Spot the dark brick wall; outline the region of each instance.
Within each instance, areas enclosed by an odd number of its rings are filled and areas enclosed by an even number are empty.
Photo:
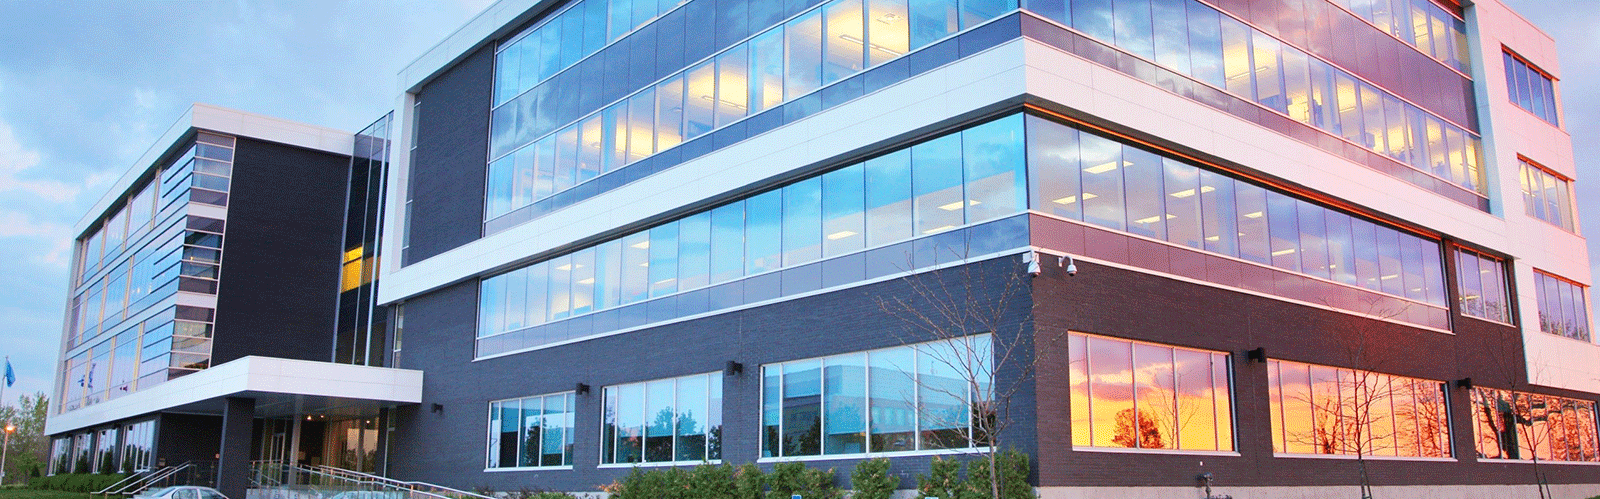
[[[390,471],[395,478],[433,482],[456,487],[513,490],[524,488],[589,491],[626,474],[627,469],[598,469],[601,390],[604,386],[722,370],[729,359],[746,365],[743,375],[719,378],[724,382],[724,463],[737,464],[754,461],[759,455],[760,366],[769,363],[874,349],[928,340],[927,334],[911,330],[906,319],[885,313],[878,298],[904,297],[915,303],[929,295],[912,290],[908,282],[896,280],[556,347],[476,362],[471,362],[476,308],[476,282],[452,286],[406,302],[407,346],[400,368],[426,369],[423,404],[396,410]],[[576,382],[591,385],[592,393],[578,396],[573,470],[484,473],[488,401],[572,390]],[[1029,303],[1025,286],[1004,303],[995,300],[1006,281],[994,275],[1019,272],[1017,257],[971,265],[974,275],[951,270],[918,278],[934,289],[973,289],[976,302],[1001,311],[1004,325],[996,330],[1010,339],[1023,330]],[[1011,424],[1002,442],[1033,453],[1033,402],[1031,386],[1024,386],[1012,400]],[[913,475],[926,472],[929,457],[895,458],[891,471],[905,477],[901,487],[914,487]],[[840,484],[846,484],[853,460],[808,461],[812,467],[836,468]],[[1030,359],[1031,347],[1023,342],[1018,366]],[[444,405],[442,413],[430,412],[433,402]]]
[[[1035,328],[1043,360],[1037,382],[1040,484],[1046,486],[1193,486],[1198,473],[1213,472],[1219,487],[1352,485],[1359,482],[1354,459],[1273,458],[1266,365],[1246,362],[1244,352],[1263,347],[1270,358],[1371,370],[1448,382],[1469,376],[1481,385],[1516,383],[1523,364],[1519,333],[1511,327],[1457,316],[1454,334],[1423,330],[1274,299],[1079,261],[1079,275],[1070,278],[1050,264],[1035,282]],[[1066,341],[1046,342],[1074,331],[1233,353],[1235,432],[1240,457],[1072,451]],[[1449,393],[1456,462],[1371,460],[1368,467],[1374,485],[1484,484],[1531,483],[1531,464],[1475,462],[1468,391],[1452,387]],[[1590,466],[1542,466],[1553,483],[1593,483],[1600,480],[1600,469]],[[1349,347],[1364,338],[1369,339],[1370,355],[1354,355]],[[1542,389],[1537,392],[1594,399],[1593,395]]]
[[[493,54],[491,45],[476,51],[423,87],[418,96],[421,102],[417,125],[417,146],[410,169],[410,186],[412,201],[410,244],[404,264],[420,261],[478,239],[482,231],[492,80]]]
[[[235,154],[219,287],[212,365],[216,365],[249,355],[325,361],[330,360],[338,282],[349,157],[239,137]]]

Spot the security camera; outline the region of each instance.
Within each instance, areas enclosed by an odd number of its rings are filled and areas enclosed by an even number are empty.
[[[1075,276],[1077,272],[1077,268],[1075,264],[1075,260],[1070,256],[1062,256],[1058,258],[1058,266],[1064,266],[1066,274],[1069,276]]]

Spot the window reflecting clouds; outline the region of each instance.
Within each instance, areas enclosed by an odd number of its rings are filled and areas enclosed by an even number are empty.
[[[1230,451],[1234,450],[1228,354],[1074,333],[1069,336],[1072,430],[1074,446],[1209,451]]]
[[[1451,457],[1448,413],[1443,382],[1396,376],[1374,372],[1274,360],[1267,362],[1274,452],[1292,454],[1323,454],[1444,458]]]

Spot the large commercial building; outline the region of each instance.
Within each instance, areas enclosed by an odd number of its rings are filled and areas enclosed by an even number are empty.
[[[356,201],[330,218],[360,227],[318,242],[357,279],[340,286],[332,263],[316,309],[332,319],[305,329],[319,365],[419,377],[417,392],[339,395],[375,423],[369,469],[396,478],[467,489],[593,491],[638,467],[802,461],[845,474],[859,460],[887,456],[907,489],[935,456],[969,457],[991,443],[1029,453],[1043,498],[1194,495],[1201,474],[1233,497],[1323,497],[1369,482],[1389,497],[1474,497],[1546,487],[1560,497],[1600,495],[1600,353],[1589,316],[1587,252],[1574,215],[1572,142],[1562,127],[1554,41],[1496,0],[703,0],[500,0],[400,73],[403,91],[383,153],[334,169],[350,176],[335,186]],[[326,413],[319,406],[265,414],[259,408],[275,395],[239,390],[205,403],[256,407],[256,456],[295,461],[309,448],[302,417]],[[82,418],[65,433],[121,420],[83,415],[72,380],[85,371],[69,326],[59,418]],[[215,352],[223,352],[225,304],[218,301]],[[116,211],[97,209],[86,229]],[[215,297],[228,299],[229,273]]]

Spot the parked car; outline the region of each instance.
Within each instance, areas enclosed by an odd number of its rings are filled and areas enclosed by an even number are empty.
[[[228,499],[227,497],[215,489],[209,487],[195,486],[172,486],[158,489],[147,490],[135,495],[133,499]]]

